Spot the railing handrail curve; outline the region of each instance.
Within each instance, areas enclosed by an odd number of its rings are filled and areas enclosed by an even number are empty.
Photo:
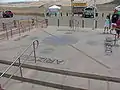
[[[38,40],[34,40],[23,52],[19,54],[13,62],[14,63],[10,63],[12,64],[6,69],[5,70],[0,76],[1,79],[5,73],[6,75],[6,73],[14,64],[26,51],[30,48],[31,45],[32,47],[33,43],[34,45],[36,41],[37,43],[37,47],[36,45],[35,49],[38,48],[39,42]]]

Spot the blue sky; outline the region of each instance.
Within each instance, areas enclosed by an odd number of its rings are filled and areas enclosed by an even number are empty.
[[[0,2],[15,2],[26,1],[39,1],[37,0],[0,0]]]

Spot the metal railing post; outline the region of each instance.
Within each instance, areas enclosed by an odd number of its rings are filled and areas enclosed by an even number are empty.
[[[60,12],[61,16],[63,16],[62,11],[61,14]]]
[[[35,26],[37,29],[39,25],[37,24],[39,23],[38,20],[37,15],[36,18],[36,22]]]
[[[90,90],[90,79],[88,79],[88,90]]]
[[[28,18],[28,28],[30,32],[30,22]]]
[[[66,13],[66,16],[68,16],[68,13]]]
[[[8,33],[6,25],[6,23],[4,28],[6,32],[6,35],[8,41],[9,39]]]
[[[95,28],[97,28],[97,24],[98,24],[96,19],[95,22]]]
[[[84,20],[82,20],[82,28],[84,28]]]
[[[15,29],[17,27],[16,20],[14,20],[13,22],[14,24]]]
[[[110,90],[110,86],[108,80],[107,83],[107,90]]]
[[[36,51],[35,48],[36,50],[35,46],[35,42],[33,42],[33,51],[35,62],[36,64]]]
[[[75,20],[74,21],[74,30],[76,30],[77,26],[77,22],[79,21]]]
[[[104,13],[102,13],[102,17],[104,17]]]
[[[69,27],[71,28],[72,27],[71,22],[71,20],[69,20]]]
[[[12,66],[14,66],[16,62],[18,61],[18,67],[17,70],[12,74],[8,76],[7,74],[7,78],[9,79],[5,81],[5,83],[3,83],[3,85],[2,85],[4,87],[12,78],[15,75],[15,73],[17,73],[18,70],[20,70],[20,73],[22,78],[23,77],[22,66],[25,63],[25,61],[27,61],[27,59],[24,60],[21,62],[20,59],[25,53],[30,48],[33,48],[34,47],[34,55],[35,55],[35,58],[36,58],[35,49],[37,49],[39,45],[39,41],[38,40],[34,40],[21,54],[18,55],[15,60],[10,64],[10,66],[7,67],[0,76],[0,80],[2,77],[4,77],[5,74],[12,68]],[[29,54],[29,56],[33,53],[33,49],[32,52]],[[0,90],[1,90],[1,87]],[[32,47],[32,46],[34,46]],[[35,42],[36,42],[36,43]],[[36,60],[36,59],[35,59]],[[36,61],[35,61],[36,62]]]
[[[5,23],[2,23],[3,31],[5,31]]]
[[[74,19],[71,19],[71,27],[74,31]]]
[[[10,29],[11,31],[11,39],[13,35],[12,32],[12,28]]]
[[[21,36],[20,29],[20,22],[18,20],[18,24],[19,36]]]
[[[21,64],[20,59],[20,57],[18,58],[19,62],[19,64],[20,68],[19,66],[20,70],[21,77],[23,77],[21,65],[20,67]]]
[[[20,22],[21,30],[22,33],[24,33],[24,29],[25,29],[23,24],[24,23]]]
[[[117,37],[116,33],[115,35],[114,39],[115,37],[114,41],[114,45],[116,45]]]

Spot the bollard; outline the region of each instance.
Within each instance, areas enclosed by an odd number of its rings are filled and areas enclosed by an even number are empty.
[[[58,20],[58,28],[59,26],[59,18]]]
[[[14,20],[13,22],[14,24],[15,29],[17,27],[16,20]]]
[[[97,28],[97,20],[95,20],[95,28]]]
[[[61,11],[61,15],[62,17],[62,13]]]
[[[82,20],[82,28],[84,28],[84,20]]]
[[[35,22],[33,18],[32,20],[32,26],[36,25],[35,24]]]
[[[71,24],[71,20],[69,20],[69,27],[73,26]]]
[[[48,26],[48,19],[45,19],[46,26]]]
[[[96,13],[96,17],[98,17],[98,13]]]
[[[71,28],[74,28],[74,20],[71,20]]]
[[[104,17],[104,13],[102,13],[102,17]]]
[[[68,16],[68,13],[66,13],[66,16]]]

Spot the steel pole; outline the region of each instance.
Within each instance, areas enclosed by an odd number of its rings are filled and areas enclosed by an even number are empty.
[[[21,64],[20,58],[18,58],[19,62],[19,66],[21,77],[23,77],[22,71],[22,67],[20,66]]]
[[[74,14],[73,13],[73,1],[75,0],[71,0],[71,28],[75,29],[74,28],[74,27],[73,24],[74,26],[73,18]]]
[[[44,18],[46,19],[47,18],[46,14],[47,8],[47,2],[44,6]]]
[[[93,26],[93,30],[95,30],[95,25],[96,13],[96,0],[94,0],[94,6],[93,4],[94,8],[94,17],[93,24],[94,22]]]
[[[35,42],[33,42],[33,51],[35,62],[36,64],[36,53]]]

